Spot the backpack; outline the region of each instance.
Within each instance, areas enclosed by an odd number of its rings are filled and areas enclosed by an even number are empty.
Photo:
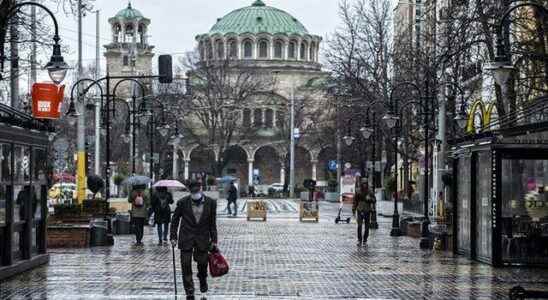
[[[159,197],[160,202],[160,206],[161,210],[167,210],[169,208],[169,204],[168,197],[166,196],[161,196],[163,197]]]
[[[142,195],[140,194],[138,194],[135,199],[134,201],[134,205],[137,207],[142,207],[144,204],[144,200]]]

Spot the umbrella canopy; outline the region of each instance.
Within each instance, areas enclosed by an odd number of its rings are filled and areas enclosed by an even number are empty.
[[[141,185],[146,185],[151,182],[151,179],[149,177],[141,175],[135,175],[125,179],[123,183],[126,185],[132,185],[130,186]]]
[[[153,187],[162,187],[178,189],[186,189],[186,186],[180,182],[176,180],[160,180],[153,185]]]
[[[219,179],[219,181],[223,182],[227,182],[236,181],[237,179],[238,178],[228,175],[225,176]]]

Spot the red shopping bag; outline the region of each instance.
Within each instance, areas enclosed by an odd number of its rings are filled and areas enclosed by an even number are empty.
[[[217,251],[215,252],[209,253],[209,258],[208,256],[209,263],[209,267],[210,273],[212,277],[219,277],[224,275],[228,273],[229,269],[229,266],[227,261],[224,257],[220,252],[221,251]]]

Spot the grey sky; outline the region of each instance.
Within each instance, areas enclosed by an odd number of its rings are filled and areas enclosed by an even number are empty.
[[[194,48],[195,44],[194,38],[197,34],[206,33],[216,21],[216,19],[225,15],[235,9],[250,5],[254,0],[131,0],[132,6],[140,11],[143,15],[152,20],[149,29],[150,43],[156,46],[156,54],[182,54]],[[289,13],[301,21],[311,33],[325,37],[334,31],[339,21],[338,16],[338,6],[339,0],[263,0],[267,5],[276,7]],[[101,19],[101,45],[110,42],[111,34],[108,19],[127,6],[127,0],[96,0],[95,8],[100,9]],[[66,55],[67,62],[74,63],[77,58],[77,23],[75,18],[60,16],[59,20],[62,43],[70,45],[72,52]],[[95,14],[87,15],[83,24],[83,56],[85,65],[92,63],[95,58]]]

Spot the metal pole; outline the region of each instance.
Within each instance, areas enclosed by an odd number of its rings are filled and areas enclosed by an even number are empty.
[[[86,192],[86,153],[85,140],[86,136],[85,131],[85,101],[79,85],[78,88],[78,97],[77,105],[80,112],[77,122],[77,202],[81,203],[85,200]],[[83,69],[82,64],[82,1],[78,0],[78,81],[82,78]]]
[[[342,165],[342,157],[341,153],[342,149],[340,133],[340,118],[339,103],[340,102],[336,101],[336,135],[336,158],[337,164],[336,173],[337,179],[336,177],[337,183],[337,193],[339,197],[341,193],[341,187]]]
[[[136,128],[135,123],[136,115],[135,117],[136,111],[136,98],[135,94],[133,94],[132,99],[132,112],[130,117],[131,119],[131,125],[130,123],[131,129],[131,171],[134,176],[136,171],[135,168],[136,145],[135,140]]]
[[[429,168],[428,164],[429,156],[429,144],[428,140],[429,132],[429,118],[428,118],[430,111],[429,105],[430,100],[429,91],[429,80],[427,80],[425,86],[425,96],[424,100],[425,104],[425,122],[424,126],[425,136],[425,149],[424,166],[425,170],[424,183],[424,192],[423,190],[424,198],[424,217],[425,219],[422,224],[420,247],[422,249],[430,249],[429,229],[428,227],[430,223],[429,220],[428,208],[429,192]]]
[[[110,196],[110,172],[111,174],[110,165],[110,78],[108,72],[107,68],[106,85],[106,90],[105,119],[106,133],[105,140],[106,138],[105,145],[106,149],[105,150],[105,179],[106,193],[105,200],[109,201],[108,200]]]
[[[154,162],[153,156],[154,150],[154,115],[151,106],[150,126],[150,151],[149,164],[149,168],[150,180],[154,180],[153,172]]]
[[[95,174],[100,176],[100,148],[101,138],[100,136],[101,124],[100,120],[101,116],[101,99],[97,97],[95,105],[95,167]],[[95,80],[98,80],[100,77],[100,25],[99,27],[100,19],[100,14],[99,10],[96,10],[96,51],[95,74]]]
[[[18,109],[19,102],[19,71],[18,38],[18,23],[19,19],[15,14],[12,19],[12,24],[10,27],[10,47],[11,51],[10,60],[10,87],[11,103],[11,107]]]
[[[295,139],[294,135],[295,123],[294,125],[295,117],[295,89],[293,85],[291,89],[290,120],[290,170],[289,197],[294,199],[295,177]]]
[[[31,87],[37,80],[37,64],[36,59],[37,47],[36,42],[37,38],[36,31],[36,6],[32,5],[34,6],[31,6],[31,38],[32,42],[31,49]]]
[[[398,131],[398,124],[394,128],[394,175],[395,181],[394,202],[394,206],[393,219],[392,228],[390,234],[392,236],[401,236],[402,234],[399,223],[398,200],[398,189],[397,191],[398,183],[398,153],[397,149]],[[394,101],[394,113],[398,114],[398,100],[397,97]],[[399,122],[401,126],[401,114]]]

